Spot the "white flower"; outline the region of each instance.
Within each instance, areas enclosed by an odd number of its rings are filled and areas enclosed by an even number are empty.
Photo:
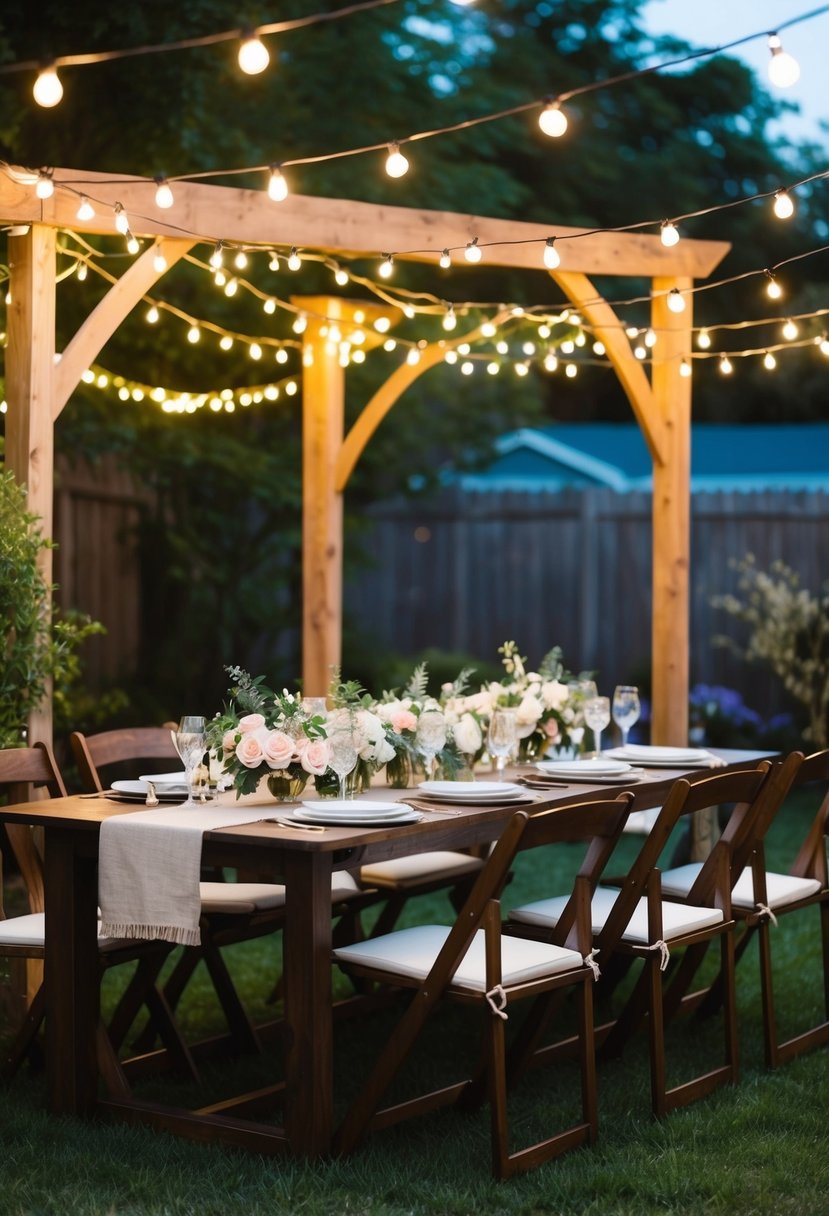
[[[524,696],[517,709],[516,719],[518,724],[520,734],[520,728],[529,725],[534,727],[543,713],[543,706],[539,700],[530,694]]]
[[[568,697],[568,690],[566,685],[556,680],[543,682],[541,689],[541,694],[544,705],[549,709],[556,710],[561,709]]]
[[[481,747],[483,742],[481,728],[476,719],[469,713],[464,713],[455,724],[453,728],[454,740],[459,750],[465,754],[475,754]]]

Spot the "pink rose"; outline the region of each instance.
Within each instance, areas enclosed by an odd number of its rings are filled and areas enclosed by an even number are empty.
[[[244,716],[240,719],[238,729],[243,734],[261,729],[265,724],[265,720],[263,715],[258,713],[252,713]]]
[[[284,769],[297,758],[297,754],[294,741],[283,731],[276,730],[271,732],[266,736],[264,744],[264,757],[269,767],[275,770]]]
[[[409,710],[402,709],[392,713],[390,721],[392,728],[397,734],[402,734],[405,730],[415,731],[417,727],[417,717]]]
[[[242,765],[249,768],[256,768],[264,759],[264,753],[261,738],[256,734],[245,732],[235,749],[236,756]]]
[[[552,718],[543,723],[543,729],[548,738],[551,742],[555,741],[559,736],[560,732],[558,722]]]
[[[237,730],[228,730],[223,737],[222,743],[223,751],[227,753],[235,751],[237,744]]]
[[[300,760],[303,769],[311,775],[322,775],[328,767],[330,755],[329,745],[326,739],[308,740],[300,750]]]

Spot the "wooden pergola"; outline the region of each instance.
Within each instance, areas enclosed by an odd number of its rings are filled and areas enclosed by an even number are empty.
[[[548,274],[602,341],[641,428],[653,462],[653,563],[652,584],[653,742],[683,745],[687,738],[689,606],[691,379],[680,375],[681,361],[691,356],[693,282],[708,277],[730,248],[723,242],[685,240],[667,249],[656,236],[580,229],[296,195],[277,206],[262,192],[191,183],[176,183],[174,212],[157,208],[153,180],[55,168],[53,197],[38,200],[30,171],[0,171],[0,218],[9,227],[10,292],[6,370],[6,463],[28,490],[29,509],[42,518],[44,534],[52,534],[54,425],[83,374],[124,319],[163,275],[199,241],[251,246],[289,246],[343,256],[379,255],[378,243],[399,260],[435,260],[400,250],[462,247],[475,238],[487,248],[487,264],[540,272],[539,248],[554,233],[562,265]],[[307,694],[322,694],[341,655],[343,494],[357,460],[385,415],[413,381],[444,358],[447,347],[469,339],[470,334],[425,347],[417,365],[403,364],[384,382],[345,434],[345,372],[322,331],[332,317],[350,323],[359,309],[368,318],[394,309],[326,295],[298,300],[309,315],[303,364],[303,686]],[[154,239],[83,321],[56,362],[56,230],[112,235],[115,203],[123,205],[135,236]],[[651,325],[658,333],[650,379],[632,351],[622,323],[591,282],[591,275],[650,279]],[[76,218],[79,192],[93,199],[97,214],[87,221]],[[51,736],[49,709],[33,724],[32,737]],[[685,294],[686,308],[677,314],[666,305],[673,288]],[[158,272],[153,261],[160,248],[168,269]],[[46,551],[44,574],[51,580],[50,554]]]

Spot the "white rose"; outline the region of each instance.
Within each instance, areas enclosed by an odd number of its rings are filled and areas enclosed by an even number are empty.
[[[476,719],[470,713],[465,713],[453,727],[454,740],[459,750],[465,754],[475,754],[481,747],[483,742],[481,728]]]
[[[356,715],[355,743],[357,747],[360,758],[366,760],[379,760],[379,751],[381,744],[385,743],[385,734],[383,725],[378,715],[366,710],[359,710]],[[394,755],[394,749],[390,748],[391,754],[387,759]]]
[[[543,707],[540,701],[530,694],[524,696],[517,710],[516,718],[519,728],[525,726],[530,725],[534,726],[542,715]]]
[[[566,685],[558,681],[554,680],[545,682],[542,686],[541,693],[543,702],[546,707],[550,709],[557,710],[563,706],[568,697],[568,690]]]

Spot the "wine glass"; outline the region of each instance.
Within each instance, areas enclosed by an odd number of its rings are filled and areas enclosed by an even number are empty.
[[[346,779],[356,766],[358,759],[358,754],[352,730],[342,727],[332,732],[328,737],[329,753],[329,766],[337,775],[339,782],[339,798],[344,801],[347,797],[346,786]]]
[[[175,733],[175,746],[184,765],[188,790],[187,800],[180,806],[185,809],[193,809],[199,806],[194,797],[195,774],[202,762],[207,745],[206,720],[203,716],[183,716]]]
[[[303,697],[301,703],[303,709],[308,715],[313,717],[318,716],[324,718],[327,716],[327,697],[323,696],[319,697]]]
[[[601,731],[610,723],[610,699],[605,696],[596,696],[585,702],[584,709],[584,715],[585,723],[593,730],[595,742],[595,754],[597,758],[601,756]]]
[[[497,780],[502,781],[507,759],[515,746],[518,737],[517,728],[517,713],[516,708],[496,707],[491,714],[487,738],[487,749],[496,759]]]
[[[446,721],[443,712],[437,707],[427,707],[422,710],[418,718],[414,743],[416,751],[424,757],[424,766],[427,778],[431,778],[434,764],[435,756],[442,750],[446,743],[447,731]]]
[[[634,686],[618,685],[613,692],[612,711],[613,719],[621,731],[623,750],[627,745],[627,739],[630,728],[639,720],[641,709],[638,688]]]

